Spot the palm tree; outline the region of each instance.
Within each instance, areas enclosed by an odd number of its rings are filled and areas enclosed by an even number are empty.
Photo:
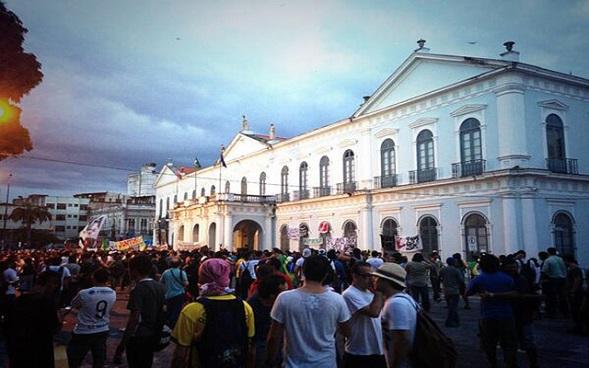
[[[31,247],[32,229],[32,225],[38,222],[42,223],[46,221],[50,221],[53,217],[46,207],[41,207],[28,202],[24,202],[18,207],[13,210],[9,217],[13,222],[21,222],[26,229],[27,233],[27,244]]]

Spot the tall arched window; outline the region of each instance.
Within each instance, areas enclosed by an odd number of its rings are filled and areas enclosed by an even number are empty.
[[[289,246],[288,229],[287,225],[283,225],[280,229],[280,246],[281,250],[285,251],[289,250]]]
[[[177,237],[178,241],[184,241],[184,225],[181,225],[178,230]]]
[[[216,191],[216,189],[215,185],[212,185],[210,189],[210,192],[211,196],[215,195]]]
[[[437,228],[438,224],[435,218],[427,216],[422,218],[419,224],[419,233],[424,254],[430,254],[434,250],[438,251],[438,233]]]
[[[169,215],[170,203],[170,199],[168,196],[166,199],[166,217],[170,216]]]
[[[565,144],[563,123],[560,117],[555,114],[549,114],[546,119],[546,135],[547,139],[548,167],[552,172],[567,173]]]
[[[263,172],[260,174],[259,181],[259,195],[266,195],[266,174],[267,173]]]
[[[193,228],[193,243],[198,243],[199,241],[199,231],[200,229],[199,224],[195,224]]]
[[[573,222],[571,218],[566,214],[561,212],[556,215],[553,220],[554,245],[555,247],[561,255],[575,255],[575,246],[574,237]]]
[[[243,195],[247,195],[247,179],[246,177],[242,177],[241,182],[241,194]]]
[[[329,178],[329,164],[330,162],[328,156],[323,156],[320,160],[319,168],[320,170],[320,181],[319,196],[323,196],[330,195]]]
[[[308,188],[307,185],[307,179],[308,165],[305,161],[300,164],[299,171],[299,193],[300,199],[304,199],[309,198]]]
[[[301,223],[299,226],[299,251],[301,251],[306,247],[305,240],[309,238],[309,228],[306,223]]]
[[[230,182],[228,179],[225,184],[225,193],[230,193]]]
[[[480,123],[477,119],[469,118],[462,123],[460,127],[460,138],[461,160],[461,169],[460,176],[470,176],[482,174],[483,169],[482,160],[482,148]]]
[[[423,130],[418,134],[416,142],[417,144],[417,182],[431,181],[436,179],[434,159],[434,146],[433,135],[430,130]]]
[[[184,194],[184,201],[187,201],[188,197],[188,193],[186,191]]]
[[[196,194],[197,192],[195,188],[192,192],[192,198],[193,200],[196,199]]]
[[[178,201],[178,196],[176,193],[173,198],[173,202],[175,205]]]
[[[354,152],[351,150],[345,150],[343,157],[343,176],[344,186],[350,185],[354,182],[355,178]]]
[[[485,218],[478,214],[470,214],[464,221],[466,250],[467,260],[472,260],[477,258],[481,252],[488,252],[488,239],[487,222]]]
[[[159,217],[162,218],[163,216],[163,198],[160,198],[159,205]]]
[[[356,246],[357,236],[357,228],[356,224],[352,221],[347,221],[344,226],[344,237],[348,238],[352,243],[348,243],[353,245]]]
[[[391,187],[396,185],[395,174],[396,174],[395,157],[395,145],[393,139],[386,139],[381,145],[381,182],[380,184],[382,188]]]
[[[206,195],[206,191],[204,187],[202,188],[201,189],[201,197],[204,197]]]
[[[393,237],[398,235],[398,225],[394,219],[390,219],[385,220],[383,224],[382,231],[382,235],[385,236],[389,237]]]
[[[288,191],[289,193],[288,184],[288,175],[289,171],[287,166],[284,166],[281,171],[281,197],[282,201],[287,201],[289,200]]]

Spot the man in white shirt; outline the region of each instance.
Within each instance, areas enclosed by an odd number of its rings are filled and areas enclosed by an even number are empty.
[[[92,278],[95,286],[91,288],[81,290],[72,301],[71,306],[79,310],[77,317],[78,321],[73,331],[72,338],[67,348],[68,361],[70,368],[76,368],[80,366],[89,350],[92,350],[93,363],[93,367],[103,367],[107,356],[106,341],[108,336],[109,330],[110,313],[116,300],[116,295],[115,291],[106,286],[110,276],[108,270],[101,268],[94,272]]]
[[[352,315],[351,324],[351,336],[345,341],[344,368],[368,368],[386,368],[386,362],[384,357],[381,324],[379,317],[384,302],[383,295],[380,291],[370,289],[372,285],[371,264],[359,260],[351,267],[352,285],[344,291],[342,295]]]
[[[372,268],[372,272],[378,269],[384,262],[384,260],[383,259],[379,257],[379,252],[375,250],[374,249],[371,253],[371,257],[370,257],[366,260],[367,264],[368,262]]]
[[[409,359],[409,355],[413,348],[416,327],[417,315],[417,304],[409,295],[403,292],[406,287],[406,272],[400,265],[393,263],[385,263],[371,274],[377,277],[375,280],[375,289],[379,290],[384,293],[385,303],[381,313],[381,320],[384,339],[384,348],[387,367],[396,368],[401,368],[411,367]]]

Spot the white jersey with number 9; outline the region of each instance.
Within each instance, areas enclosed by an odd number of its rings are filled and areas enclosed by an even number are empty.
[[[72,307],[79,309],[78,320],[73,332],[76,334],[91,334],[108,331],[109,327],[110,313],[116,300],[116,294],[114,290],[108,287],[94,287],[81,290],[72,301]]]

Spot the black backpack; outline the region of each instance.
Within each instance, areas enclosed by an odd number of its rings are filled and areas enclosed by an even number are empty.
[[[200,359],[201,367],[206,368],[237,368],[246,366],[247,350],[248,341],[246,319],[243,301],[239,298],[227,300],[221,300],[209,299],[205,297],[200,297],[196,301],[205,307],[206,321],[205,326],[201,340],[196,345]]]
[[[415,306],[416,312],[416,326],[413,347],[409,355],[412,367],[421,368],[452,368],[456,367],[457,357],[457,352],[453,341],[448,337],[442,331],[426,312],[413,301],[399,293],[398,296],[408,300]]]

